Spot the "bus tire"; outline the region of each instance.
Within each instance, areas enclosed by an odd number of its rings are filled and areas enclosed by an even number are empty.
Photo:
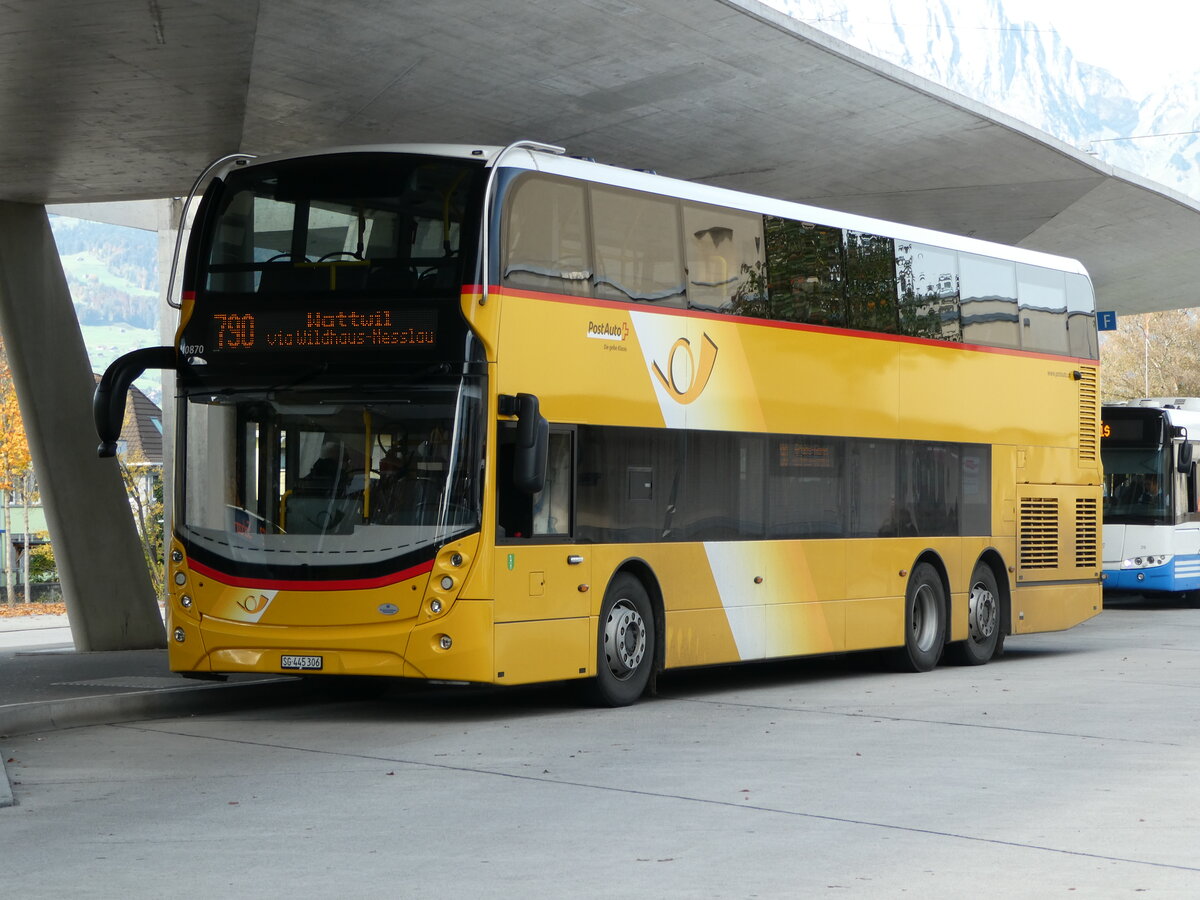
[[[982,665],[992,659],[1001,645],[1001,597],[994,573],[988,565],[981,562],[976,565],[972,575],[968,595],[968,638],[951,646],[953,661],[961,665]]]
[[[617,574],[609,585],[600,611],[597,644],[597,674],[591,685],[592,699],[599,705],[614,707],[633,704],[645,691],[654,665],[656,642],[654,618],[648,594],[641,581],[628,572]]]
[[[929,563],[921,562],[914,567],[907,586],[905,600],[905,645],[896,651],[896,662],[902,671],[923,672],[930,671],[937,665],[942,653],[946,628],[946,607],[944,587],[936,569]]]

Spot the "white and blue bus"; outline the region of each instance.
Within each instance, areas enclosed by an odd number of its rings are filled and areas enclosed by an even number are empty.
[[[1192,455],[1200,436],[1200,398],[1148,398],[1102,407],[1101,445],[1104,474],[1103,538],[1103,575],[1105,591],[1147,594],[1200,591],[1200,506],[1198,502],[1197,467]]]

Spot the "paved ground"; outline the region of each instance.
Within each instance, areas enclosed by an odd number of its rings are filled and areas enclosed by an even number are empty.
[[[1101,617],[1069,632],[1012,639],[1005,659],[979,669],[944,667],[925,675],[894,675],[863,657],[683,673],[662,679],[660,697],[620,711],[581,708],[570,690],[394,690],[374,700],[303,697],[281,685],[229,687],[202,715],[162,712],[105,725],[41,730],[0,739],[16,805],[0,810],[4,893],[24,897],[133,897],[167,895],[396,897],[727,897],[1200,896],[1200,611],[1184,604],[1112,605]],[[268,691],[248,706],[239,691]]]
[[[32,650],[40,648],[74,648],[67,619],[65,615],[29,615],[17,617],[0,617],[0,655],[16,650]]]
[[[191,713],[263,700],[296,692],[297,680],[275,676],[235,676],[226,683],[189,680],[167,670],[166,651],[137,651],[114,653],[76,653],[66,616],[25,616],[12,618],[0,617],[0,736],[67,727],[145,718],[171,713]],[[6,805],[4,780],[0,778],[0,806]]]

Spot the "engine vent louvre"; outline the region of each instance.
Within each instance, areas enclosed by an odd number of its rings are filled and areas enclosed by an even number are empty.
[[[1079,393],[1079,417],[1078,458],[1081,463],[1097,461],[1099,451],[1098,425],[1099,405],[1098,370],[1094,367],[1084,366],[1079,370],[1080,378],[1078,387]]]
[[[1075,567],[1094,569],[1098,567],[1099,533],[1098,501],[1093,498],[1077,498],[1075,515],[1076,519],[1075,554]]]
[[[1057,498],[1047,497],[1025,497],[1020,499],[1019,547],[1019,566],[1023,569],[1056,569],[1059,564],[1059,502]]]

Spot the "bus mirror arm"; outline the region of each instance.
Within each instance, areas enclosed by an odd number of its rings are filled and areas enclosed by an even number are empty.
[[[540,413],[540,404],[536,395],[521,393],[514,396],[501,396],[500,413],[507,415],[515,415],[518,419],[514,463],[514,483],[518,490],[531,495],[542,491],[545,482],[548,450],[548,422]]]
[[[127,393],[131,384],[148,368],[174,369],[176,365],[176,352],[174,347],[154,347],[136,350],[121,356],[108,367],[97,385],[93,399],[93,414],[97,433],[100,439],[97,451],[99,458],[110,458],[116,455],[118,442],[124,420]]]

